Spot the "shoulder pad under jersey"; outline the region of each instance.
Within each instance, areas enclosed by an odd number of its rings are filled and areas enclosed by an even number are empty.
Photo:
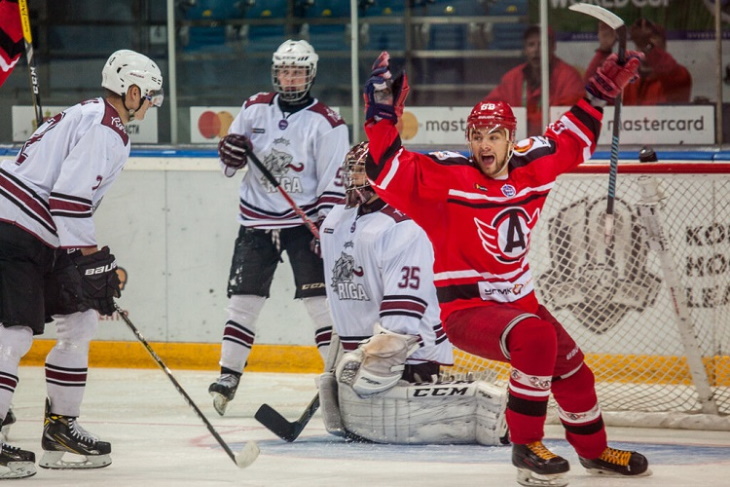
[[[276,94],[277,93],[265,92],[260,92],[254,95],[253,95],[246,100],[244,104],[244,109],[254,104],[271,104]]]
[[[317,113],[325,117],[325,118],[333,128],[340,125],[344,124],[345,122],[339,114],[328,106],[321,102],[318,101],[306,109],[309,111]]]

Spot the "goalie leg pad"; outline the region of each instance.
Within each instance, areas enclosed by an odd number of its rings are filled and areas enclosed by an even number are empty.
[[[339,386],[339,401],[343,423],[347,431],[374,442],[401,444],[460,444],[479,443],[487,445],[500,445],[500,422],[504,421],[504,410],[498,410],[504,405],[506,393],[488,383],[455,381],[446,383],[409,385],[402,383],[381,394],[362,397],[351,388],[344,385]],[[487,388],[481,389],[483,383]]]
[[[319,389],[320,409],[325,427],[328,433],[338,436],[346,436],[346,431],[343,424],[337,394],[337,381],[334,372],[325,372],[319,376]]]

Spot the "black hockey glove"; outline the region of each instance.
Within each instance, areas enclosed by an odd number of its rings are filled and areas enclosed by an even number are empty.
[[[404,104],[410,89],[405,72],[401,72],[397,77],[393,78],[389,64],[390,54],[383,50],[373,65],[371,75],[364,88],[364,99],[366,111],[366,121],[386,119],[396,122],[402,115],[404,108]]]
[[[319,257],[322,258],[321,248],[321,244],[320,239],[315,235],[310,242],[310,250]],[[321,216],[315,224],[316,229],[319,231],[325,218]]]
[[[110,253],[109,248],[105,246],[101,250],[89,255],[75,255],[72,259],[81,278],[81,286],[83,293],[83,300],[89,308],[96,309],[100,314],[109,316],[115,312],[114,298],[121,297],[120,280],[116,271],[117,265],[114,255]]]
[[[242,169],[247,163],[247,156],[253,149],[250,139],[246,136],[241,134],[228,134],[219,141],[218,148],[218,152],[220,159],[224,165],[235,170]]]

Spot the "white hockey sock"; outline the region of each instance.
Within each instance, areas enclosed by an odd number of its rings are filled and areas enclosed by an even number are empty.
[[[6,416],[11,404],[12,398],[18,383],[18,372],[20,359],[29,351],[33,340],[33,336],[31,328],[23,326],[14,326],[6,327],[0,324],[0,380],[4,386],[0,390],[0,419]]]
[[[224,329],[221,350],[220,366],[236,371],[242,372],[255,340],[257,320],[266,300],[265,297],[250,295],[233,295],[229,300],[229,304],[227,308],[228,318]]]
[[[333,323],[328,304],[325,296],[319,296],[315,297],[303,298],[303,302],[309,314],[315,325],[315,342],[322,359],[326,362],[332,337]]]
[[[90,310],[83,312],[60,316],[54,316],[57,330],[57,342],[46,358],[45,368],[47,391],[52,407],[52,412],[60,415],[76,417],[80,415],[81,404],[85,390],[88,368],[88,355],[90,342],[95,335],[98,327],[98,316],[95,310]]]

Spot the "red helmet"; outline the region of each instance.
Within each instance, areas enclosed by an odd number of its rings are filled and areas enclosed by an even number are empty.
[[[516,119],[509,104],[502,101],[481,101],[475,105],[467,119],[466,136],[468,141],[471,130],[475,128],[493,128],[500,127],[507,130],[509,140],[514,141],[516,130]]]

